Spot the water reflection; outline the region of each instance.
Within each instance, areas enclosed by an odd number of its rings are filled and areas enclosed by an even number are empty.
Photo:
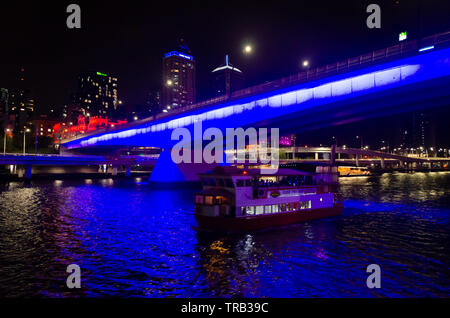
[[[42,181],[25,185],[18,182],[0,183],[0,296],[49,296],[54,297],[83,296],[190,297],[300,297],[449,296],[449,239],[450,173],[425,173],[420,174],[386,174],[376,177],[342,179],[340,190],[345,199],[345,208],[342,216],[264,231],[227,235],[199,233],[192,229],[195,224],[192,199],[195,189],[162,190],[149,187],[145,179],[122,180]],[[383,272],[382,289],[374,291],[365,288],[366,266],[372,263],[380,264]],[[82,288],[76,291],[65,288],[66,266],[72,263],[79,264],[82,269]]]

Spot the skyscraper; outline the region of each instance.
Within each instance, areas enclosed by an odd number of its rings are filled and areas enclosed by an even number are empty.
[[[108,75],[100,72],[93,72],[81,74],[78,78],[77,90],[74,96],[74,102],[80,107],[79,111],[86,116],[95,116],[110,117],[117,108],[119,103],[118,96],[118,81],[117,77]]]
[[[163,79],[161,105],[161,109],[165,112],[187,105],[195,103],[196,96],[195,73],[195,62],[193,57],[187,54],[177,51],[172,51],[165,54],[163,58]]]
[[[16,87],[8,91],[8,113],[14,117],[15,127],[15,131],[22,131],[25,126],[30,126],[32,118],[35,108],[35,103],[31,93],[31,89],[27,88],[28,83],[25,79],[25,72],[24,68],[21,68],[19,74],[17,85]]]
[[[0,88],[0,116],[6,116],[9,112],[9,94],[8,89],[4,88]]]
[[[230,96],[232,92],[240,89],[244,87],[244,77],[242,71],[235,67],[230,64],[228,54],[225,57],[225,62],[222,66],[218,67],[212,71],[214,78],[213,84],[214,96],[226,95]]]

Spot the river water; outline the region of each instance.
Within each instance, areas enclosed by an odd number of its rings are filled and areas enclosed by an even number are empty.
[[[26,185],[21,182],[4,182],[0,184],[0,296],[15,297],[23,296],[40,297],[116,296],[121,297],[412,297],[420,296],[450,297],[450,172],[411,173],[397,173],[371,177],[341,178],[340,187],[345,207],[342,216],[258,232],[229,235],[207,235],[198,233],[191,227],[196,225],[194,217],[193,195],[197,189],[162,190],[153,188],[143,179],[120,180],[36,181]],[[66,288],[67,266],[74,263],[81,267],[81,289]],[[381,289],[369,289],[366,285],[368,264],[378,264],[381,269]]]

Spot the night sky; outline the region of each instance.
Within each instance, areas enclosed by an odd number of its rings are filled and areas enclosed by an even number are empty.
[[[27,84],[32,90],[35,97],[38,112],[45,113],[50,108],[57,108],[70,102],[70,95],[74,89],[77,75],[83,71],[97,71],[117,75],[119,79],[119,99],[123,100],[125,105],[144,103],[146,94],[159,88],[162,68],[161,59],[165,52],[176,49],[180,38],[185,39],[197,64],[197,100],[203,100],[208,94],[211,70],[223,63],[224,55],[230,54],[230,62],[245,72],[247,86],[299,72],[302,59],[308,59],[312,67],[325,64],[375,50],[398,43],[398,32],[407,30],[409,39],[441,32],[450,30],[450,2],[437,0],[417,1],[275,1],[271,4],[260,1],[222,1],[192,2],[158,1],[61,1],[57,3],[45,1],[2,1],[0,13],[0,87],[16,87],[19,67],[25,67]],[[66,6],[74,2],[81,6],[82,29],[67,29],[66,24]],[[381,29],[369,29],[366,25],[366,6],[374,2],[381,6]],[[252,44],[254,51],[250,56],[244,55],[242,49],[245,44]]]

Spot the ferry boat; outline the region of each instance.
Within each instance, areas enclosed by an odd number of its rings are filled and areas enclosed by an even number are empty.
[[[332,192],[333,185],[322,174],[300,171],[292,169],[278,169],[276,174],[262,173],[260,169],[253,170],[219,166],[214,169],[209,173],[200,174],[203,190],[195,195],[195,216],[199,230],[222,231],[238,231],[255,230],[301,222],[309,220],[334,216],[341,214],[343,209],[342,201],[339,195]]]

